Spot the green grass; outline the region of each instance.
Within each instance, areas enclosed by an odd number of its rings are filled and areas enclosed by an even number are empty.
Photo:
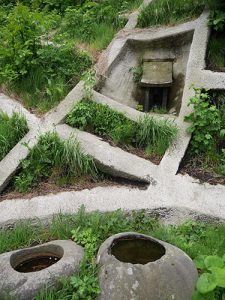
[[[160,156],[164,154],[168,147],[170,147],[176,138],[178,133],[175,124],[168,120],[157,120],[147,115],[146,115],[137,122],[135,122],[129,119],[123,114],[112,109],[108,106],[91,101],[87,101],[83,100],[78,103],[67,117],[66,122],[70,125],[79,129],[88,131],[111,140],[118,145],[124,145],[142,149],[148,148],[148,153],[153,153]]]
[[[2,160],[11,149],[21,140],[28,131],[28,126],[26,120],[23,116],[19,114],[14,112],[12,116],[10,117],[6,114],[1,111],[0,112],[0,160]]]
[[[219,33],[217,34],[213,33],[215,34],[211,34],[211,35],[208,46],[208,55],[207,53],[208,67],[211,69],[217,71],[225,71],[225,40],[224,33],[220,34]]]
[[[199,16],[202,12],[205,6],[206,0],[194,0],[196,1],[190,0],[153,0],[149,5],[142,10],[138,18],[138,27],[147,27],[159,25],[172,25],[177,23],[191,20]]]
[[[50,132],[41,136],[40,136],[37,144],[31,151],[27,159],[23,160],[21,169],[18,175],[13,180],[15,189],[20,192],[26,192],[38,184],[40,180],[52,177],[55,183],[67,182],[68,183],[87,177],[88,178],[97,179],[97,169],[92,158],[89,156],[82,153],[80,146],[76,139],[72,137],[68,140],[64,141],[60,140],[59,136],[54,132]]]
[[[93,41],[91,45],[92,47],[98,50],[101,50],[107,48],[107,47],[112,40],[116,32],[116,29],[111,25],[113,24],[103,23],[101,24],[95,24],[94,27],[94,37]]]
[[[80,273],[76,276],[61,281],[59,289],[43,289],[36,298],[35,300],[78,299],[73,297],[82,291],[84,297],[80,296],[80,299],[88,299],[89,293],[93,293],[91,299],[95,299],[98,293],[96,288],[97,272],[95,261],[97,251],[102,242],[111,235],[121,232],[133,231],[143,233],[170,243],[180,248],[184,251],[193,259],[200,255],[215,255],[224,256],[225,246],[225,224],[209,224],[201,222],[188,221],[180,225],[163,225],[156,220],[148,216],[143,212],[134,212],[130,215],[126,215],[121,211],[104,214],[97,212],[87,214],[82,207],[78,214],[70,216],[59,215],[54,217],[47,227],[40,224],[38,226],[32,227],[29,222],[19,223],[11,230],[0,230],[0,253],[30,246],[35,244],[39,244],[56,239],[68,239],[75,238],[76,242],[84,247],[87,255],[82,264]]]

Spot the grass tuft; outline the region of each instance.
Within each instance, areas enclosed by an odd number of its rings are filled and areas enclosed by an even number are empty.
[[[181,22],[188,21],[197,17],[201,14],[205,6],[206,0],[194,0],[196,1],[190,0],[153,0],[149,5],[142,10],[138,18],[138,27],[147,27],[159,25],[172,25]]]
[[[114,143],[143,149],[147,147],[148,149],[148,153],[155,154],[160,156],[164,154],[167,148],[170,147],[177,136],[177,128],[174,123],[168,120],[161,120],[159,121],[147,115],[138,122],[135,122],[129,119],[123,114],[112,109],[109,106],[97,103],[93,101],[87,101],[83,100],[78,103],[67,117],[67,123],[72,126],[80,129],[85,130],[114,141]]]
[[[26,120],[23,116],[19,114],[14,112],[12,116],[10,117],[6,114],[4,112],[0,111],[0,160],[2,160],[11,149],[21,140],[28,131],[28,126]]]
[[[61,181],[69,182],[85,176],[93,178],[97,178],[97,169],[92,158],[89,156],[82,153],[80,146],[76,139],[73,137],[66,141],[62,141],[55,132],[50,132],[40,136],[38,143],[30,152],[28,158],[23,161],[21,170],[14,180],[15,189],[19,192],[26,192],[39,183],[40,180],[44,178],[54,177],[54,182]]]

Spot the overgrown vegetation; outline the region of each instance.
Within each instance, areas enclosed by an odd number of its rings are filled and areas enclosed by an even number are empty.
[[[209,68],[216,71],[225,71],[225,16],[225,4],[223,0],[216,0],[215,2],[211,1],[210,6],[212,10],[211,11],[209,19],[209,25],[211,26],[212,30],[208,46],[207,60]]]
[[[38,184],[41,179],[49,177],[52,177],[56,183],[61,184],[68,182],[79,180],[82,178],[88,177],[93,179],[97,179],[97,169],[91,157],[83,154],[79,144],[73,136],[69,140],[65,141],[60,140],[59,136],[54,132],[51,132],[44,135],[40,136],[38,143],[30,152],[29,157],[22,162],[22,168],[17,176],[15,177],[14,182],[15,189],[20,192],[26,192]]]
[[[222,257],[224,255],[225,243],[224,237],[225,233],[225,225],[214,225],[203,223],[199,223],[192,221],[188,221],[183,224],[178,226],[172,225],[167,226],[160,224],[157,220],[145,215],[145,212],[134,212],[130,215],[125,215],[120,211],[104,214],[97,212],[86,214],[83,207],[78,214],[71,216],[55,216],[47,228],[43,225],[32,227],[26,223],[17,224],[15,228],[11,230],[0,230],[0,253],[41,243],[56,239],[69,239],[73,238],[76,242],[84,247],[86,254],[78,276],[73,276],[70,278],[60,280],[60,289],[44,289],[36,296],[36,300],[77,299],[81,300],[88,299],[95,300],[99,292],[98,280],[97,279],[96,252],[103,241],[110,236],[119,232],[125,232],[132,231],[147,234],[165,241],[177,246],[183,250],[194,259],[201,255],[217,255]],[[222,298],[218,298],[215,300],[222,300]]]
[[[0,11],[0,23],[1,27],[0,36],[2,42],[0,46],[0,84],[6,86],[9,93],[16,93],[23,101],[28,108],[34,108],[39,111],[47,111],[63,98],[69,91],[80,79],[84,71],[91,66],[91,60],[85,52],[80,52],[75,44],[80,42],[90,44],[97,49],[101,49],[106,47],[113,37],[116,31],[124,25],[125,18],[120,15],[139,6],[141,0],[124,1],[120,0],[114,1],[110,0],[97,2],[93,1],[54,1],[25,0],[20,2],[12,1],[3,1]]]
[[[155,154],[161,156],[164,154],[167,149],[174,141],[177,135],[177,129],[174,123],[173,123],[168,120],[156,120],[150,116],[146,115],[137,122],[128,119],[125,115],[110,108],[109,106],[101,104],[88,100],[83,100],[78,103],[67,117],[66,122],[72,126],[98,135],[110,140],[119,145],[123,145],[127,147],[132,147],[146,149],[148,154]]]
[[[9,90],[17,93],[23,99],[26,106],[37,109],[44,112],[53,106],[64,97],[73,86],[78,82],[83,71],[90,67],[91,62],[87,55],[78,51],[73,45],[67,42],[56,44],[47,42],[49,32],[54,29],[59,21],[59,19],[56,13],[50,14],[31,10],[22,4],[18,3],[10,12],[1,29],[0,35],[2,42],[0,46],[0,83],[6,85]]]
[[[162,25],[175,24],[181,22],[188,21],[197,17],[201,14],[205,6],[206,0],[194,0],[196,1],[190,0],[153,0],[149,5],[142,10],[138,18],[138,27],[146,27],[158,25]]]
[[[208,91],[195,89],[195,96],[190,100],[190,104],[193,105],[194,111],[184,119],[192,125],[188,128],[188,132],[192,134],[192,138],[188,152],[188,154],[193,163],[197,160],[202,159],[201,165],[221,175],[225,175],[225,96],[224,92],[218,91]]]
[[[216,300],[224,299],[225,295],[225,254],[221,257],[214,255],[209,256],[203,255],[200,256],[195,259],[195,263],[200,273],[200,276],[197,282],[196,286],[197,290],[193,296],[193,300],[199,300],[203,299]]]
[[[5,112],[0,111],[0,161],[4,158],[7,153],[21,140],[28,131],[28,126],[26,120],[23,116],[19,114],[14,112],[10,118],[7,114],[3,113]]]

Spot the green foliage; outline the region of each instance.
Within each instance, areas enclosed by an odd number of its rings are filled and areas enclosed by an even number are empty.
[[[209,24],[212,28],[213,30],[218,31],[223,31],[225,27],[225,12],[217,10],[213,11],[212,11],[209,18]]]
[[[139,66],[130,68],[129,70],[132,74],[133,76],[133,80],[135,83],[139,83],[143,74],[143,66],[141,65]]]
[[[190,115],[185,117],[185,121],[191,123],[191,125],[188,129],[188,132],[192,134],[191,149],[197,154],[202,152],[204,153],[208,152],[212,152],[215,147],[215,142],[214,138],[216,134],[217,135],[221,128],[221,123],[220,116],[218,108],[210,103],[209,99],[209,95],[206,91],[202,91],[198,89],[195,89],[195,96],[191,98],[189,105],[193,105],[194,111]]]
[[[121,232],[138,232],[146,234],[173,244],[184,251],[194,259],[200,255],[204,255],[197,267],[201,269],[205,268],[203,264],[206,256],[218,256],[223,257],[225,246],[225,242],[224,238],[225,232],[225,224],[210,224],[188,221],[180,225],[162,225],[157,220],[150,217],[143,211],[126,214],[120,210],[104,214],[98,212],[86,213],[83,206],[76,215],[56,215],[47,227],[41,223],[34,227],[27,222],[18,223],[12,230],[0,230],[0,253],[30,246],[36,244],[40,244],[50,240],[61,239],[71,239],[73,235],[76,242],[85,247],[86,256],[81,265],[79,274],[70,278],[60,280],[58,289],[44,288],[34,299],[39,300],[77,299],[77,295],[83,299],[96,299],[99,289],[97,275],[97,270],[95,262],[96,252],[103,241],[111,235]],[[211,265],[210,258],[207,265]],[[91,295],[92,298],[87,298]]]
[[[196,287],[196,291],[193,296],[193,300],[199,300],[203,299],[214,300],[223,300],[225,296],[225,254],[222,258],[215,255],[205,256],[201,255],[195,259],[195,263],[197,268],[199,269],[200,275],[197,282]]]
[[[107,105],[103,105],[92,101],[87,101],[83,100],[78,103],[67,117],[66,122],[70,125],[77,128],[95,133],[101,136],[105,136],[109,135],[113,131],[115,127],[123,124],[128,121],[125,115],[109,108]]]
[[[138,18],[138,27],[146,27],[158,25],[163,25],[174,24],[180,22],[188,21],[199,16],[203,10],[206,2],[205,0],[195,0],[197,1],[189,0],[153,0],[149,5],[142,10]]]
[[[152,117],[146,115],[142,118],[141,118],[138,124],[138,128],[139,128],[137,135],[137,144],[142,147],[147,147],[148,149],[148,153],[154,153],[159,155],[163,155],[165,152],[172,144],[177,137],[178,131],[177,133],[177,128],[174,123],[170,122],[172,121],[161,119],[163,120],[157,120]]]
[[[14,112],[11,117],[1,111],[0,112],[0,161],[4,158],[7,153],[21,140],[28,131],[28,126],[25,118],[17,113]]]
[[[100,104],[92,101],[85,101],[83,100],[78,103],[67,117],[66,122],[71,126],[94,133],[98,135],[106,137],[113,140],[116,144],[127,145],[143,148],[147,147],[151,150],[150,152],[159,155],[163,155],[166,150],[172,143],[177,136],[177,128],[172,122],[165,120],[158,121],[147,115],[138,122],[135,122],[129,119],[123,114],[111,109],[109,106]]]
[[[223,33],[219,35],[212,34],[209,41],[208,46],[207,61],[208,59],[208,67],[213,70],[220,71],[224,71],[225,65],[225,38]]]
[[[190,104],[193,104],[194,111],[190,115],[185,117],[186,121],[192,123],[188,130],[189,133],[192,133],[192,137],[189,149],[188,154],[194,161],[199,155],[203,155],[203,159],[204,163],[208,169],[217,173],[223,175],[225,174],[225,162],[224,157],[225,153],[225,145],[224,141],[225,133],[225,97],[224,92],[218,91],[202,91],[198,89],[195,89],[195,96],[191,99]]]
[[[1,36],[2,42],[0,45],[0,64],[1,68],[0,77],[0,82],[5,82],[17,80],[25,75],[33,64],[35,64],[35,57],[37,56],[37,52],[40,47],[40,36],[45,33],[48,29],[49,24],[46,18],[43,13],[30,11],[27,7],[19,3],[18,3],[9,15],[6,23],[1,30],[0,34]]]
[[[27,159],[22,162],[22,169],[19,174],[15,178],[14,185],[15,183],[15,189],[20,192],[26,192],[38,183],[42,178],[46,178],[54,174],[55,181],[62,176],[66,178],[69,181],[71,177],[78,178],[84,176],[92,176],[94,179],[98,173],[92,158],[82,153],[79,143],[72,137],[65,142],[61,141],[57,134],[53,132],[51,132],[44,135],[40,136],[38,143],[31,151]]]
[[[106,47],[109,43],[118,29],[122,28],[125,24],[125,18],[121,16],[120,17],[121,13],[128,11],[139,6],[142,0],[132,0],[128,1],[116,0],[107,0],[105,1],[85,1],[82,5],[76,6],[69,6],[65,11],[65,16],[63,20],[60,32],[66,32],[70,38],[74,38],[79,41],[88,43],[98,49],[102,49]]]
[[[0,34],[2,41],[0,48],[0,82],[6,84],[8,88],[23,98],[25,103],[28,107],[37,108],[42,111],[46,111],[53,106],[67,94],[69,90],[80,80],[81,75],[86,69],[90,67],[91,62],[87,55],[78,51],[72,43],[66,42],[61,40],[60,44],[48,43],[48,35],[50,31],[56,27],[60,17],[55,13],[47,14],[43,12],[36,11],[32,11],[27,7],[19,3],[11,11],[1,30]]]
[[[93,94],[93,89],[96,82],[96,74],[94,70],[92,69],[91,69],[84,73],[83,78],[82,78],[84,82],[83,93],[83,97],[87,100],[92,100]]]

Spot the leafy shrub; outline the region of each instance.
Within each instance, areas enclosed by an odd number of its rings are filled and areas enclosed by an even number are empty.
[[[0,46],[0,82],[7,84],[8,87],[19,94],[24,100],[28,107],[37,107],[42,110],[47,110],[64,97],[67,92],[78,82],[83,72],[92,64],[87,54],[77,51],[71,43],[65,43],[54,45],[42,42],[47,36],[50,29],[54,27],[57,22],[57,17],[55,21],[55,14],[45,14],[37,11],[33,11],[19,3],[15,7],[9,15],[6,22],[1,31],[2,42]]]
[[[115,142],[122,145],[128,145],[136,147],[144,148],[148,146],[155,154],[163,155],[166,150],[173,142],[177,135],[177,130],[176,126],[167,120],[158,121],[147,115],[138,122],[135,122],[129,119],[123,114],[112,109],[108,106],[91,101],[85,101],[83,100],[78,103],[67,117],[66,122],[70,125],[79,129],[88,131],[101,136],[112,139]]]
[[[135,83],[139,83],[143,74],[143,66],[141,65],[139,66],[130,68],[129,72],[131,72],[133,76],[133,80]]]
[[[1,111],[0,112],[0,160],[2,160],[9,151],[21,140],[28,131],[28,126],[25,118],[17,113],[12,113],[14,114],[10,117],[6,114]]]
[[[194,111],[190,115],[185,117],[186,121],[191,123],[191,125],[188,129],[188,132],[192,134],[192,138],[190,144],[188,155],[193,158],[197,158],[197,155],[203,155],[203,161],[206,167],[214,171],[219,174],[224,175],[224,167],[225,163],[224,159],[225,141],[225,96],[223,92],[219,91],[210,91],[208,92],[203,90],[195,89],[195,96],[190,100],[190,104],[193,104]]]
[[[87,101],[83,100],[78,103],[67,117],[67,123],[72,126],[78,128],[82,130],[86,130],[97,134],[102,136],[106,136],[111,134],[115,127],[123,124],[128,119],[123,114],[111,109],[106,105],[99,104],[93,101]]]
[[[216,105],[212,105],[209,100],[209,95],[207,92],[199,90],[200,89],[195,89],[195,96],[191,98],[189,105],[193,104],[194,111],[190,115],[185,117],[185,121],[191,123],[191,125],[188,129],[188,132],[192,134],[191,148],[196,154],[201,153],[212,152],[215,147],[215,137],[221,129],[221,125],[220,114],[218,109]]]
[[[55,172],[54,177],[56,181],[58,173],[58,177],[63,176],[69,180],[71,177],[78,178],[84,176],[89,176],[96,178],[97,174],[97,170],[92,158],[82,153],[79,143],[73,138],[67,141],[61,141],[57,134],[51,132],[39,137],[38,143],[31,151],[27,159],[22,162],[22,169],[19,174],[15,178],[15,189],[20,192],[25,192],[35,185],[37,185],[40,179],[48,177]]]
[[[195,261],[196,266],[200,271],[200,276],[198,279],[196,286],[196,291],[193,296],[192,300],[199,300],[203,299],[214,300],[223,300],[225,296],[225,254],[222,258],[216,255],[212,256],[205,256],[203,255],[196,258]]]
[[[225,12],[217,10],[213,11],[212,11],[210,15],[209,21],[209,25],[216,31],[223,31],[225,27]]]

